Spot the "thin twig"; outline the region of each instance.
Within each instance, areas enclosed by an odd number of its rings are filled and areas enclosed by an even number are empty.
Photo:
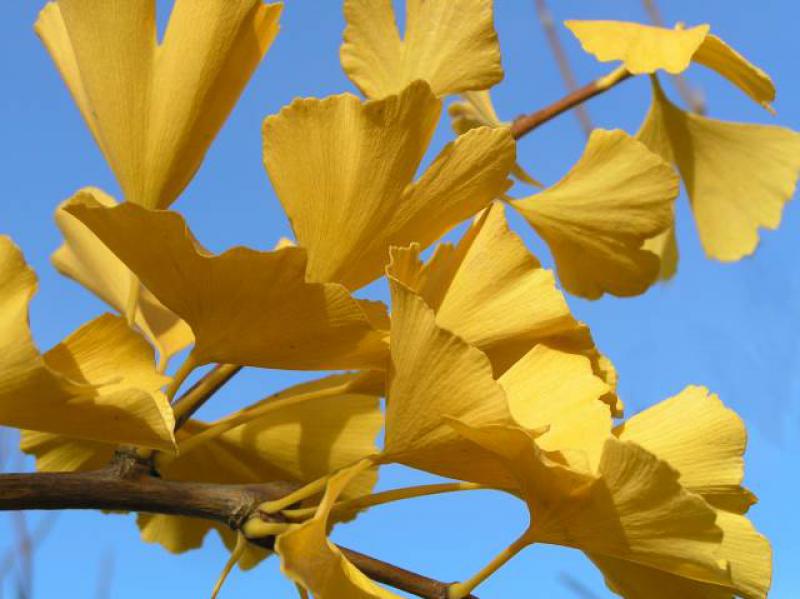
[[[374,580],[426,599],[447,599],[450,583],[446,583],[426,577],[349,549],[340,546],[339,548],[351,563]],[[465,599],[477,599],[473,594]]]
[[[27,518],[25,512],[16,511],[11,514],[14,526],[16,543],[17,585],[17,594],[20,599],[28,599],[32,598],[33,592],[33,542],[28,527]]]
[[[577,88],[577,82],[565,50],[555,27],[554,19],[546,0],[535,0],[536,8],[538,17],[544,31],[552,53],[555,59],[566,88],[567,92],[574,92]],[[587,108],[583,104],[576,106],[575,115],[584,133],[587,137],[591,134],[593,127]]]
[[[605,77],[587,84],[548,106],[530,114],[521,116],[514,120],[511,126],[511,133],[515,139],[521,138],[543,124],[571,109],[576,107],[614,87],[633,76],[627,72],[623,72],[611,79]]]
[[[31,545],[34,551],[39,547],[52,530],[57,518],[57,514],[50,514],[38,523],[31,535]],[[6,553],[0,563],[0,583],[13,568],[16,558],[16,549],[10,548]]]
[[[96,599],[110,599],[114,568],[114,553],[109,549],[104,555],[99,567],[96,586]]]

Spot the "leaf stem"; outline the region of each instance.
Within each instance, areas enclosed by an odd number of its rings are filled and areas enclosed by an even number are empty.
[[[291,505],[312,497],[323,491],[331,475],[330,474],[319,478],[313,481],[285,496],[271,501],[264,502],[258,506],[258,511],[265,514],[275,514]]]
[[[131,270],[128,275],[130,276],[128,294],[126,300],[124,315],[129,326],[133,326],[136,318],[136,314],[138,310],[138,304],[141,284],[137,276]]]
[[[332,472],[311,482],[287,495],[280,498],[262,503],[258,507],[258,512],[269,515],[276,514],[294,504],[314,496],[322,492],[325,488],[328,481],[335,472]],[[368,457],[357,461],[340,469],[342,470],[360,465],[360,470],[366,469],[372,460]]]
[[[490,562],[486,566],[465,582],[456,583],[450,586],[448,593],[448,599],[463,599],[469,595],[476,587],[497,571],[524,548],[530,544],[527,538],[527,533],[526,532],[501,552]]]
[[[242,556],[247,546],[247,540],[243,533],[240,530],[237,535],[236,545],[224,567],[212,591],[211,599],[216,599],[224,583],[227,579],[234,566]]]
[[[196,383],[173,404],[173,409],[176,421],[175,430],[181,428],[201,406],[205,404],[213,395],[242,369],[240,365],[224,364],[219,364]]]
[[[243,409],[217,421],[204,431],[187,439],[179,445],[179,452],[182,457],[205,443],[214,439],[232,429],[282,408],[314,399],[330,396],[342,391],[338,386],[320,391],[314,391],[285,398],[279,398],[256,406]]]
[[[267,522],[256,516],[251,518],[244,523],[241,530],[248,539],[254,539],[280,535],[289,530],[292,525],[284,522]]]
[[[333,516],[344,511],[356,510],[384,504],[418,497],[463,491],[485,489],[485,486],[468,482],[456,482],[454,483],[446,483],[426,485],[396,489],[363,496],[340,502],[334,505],[331,511]],[[309,508],[285,509],[280,513],[290,520],[297,521],[304,520],[315,515],[316,507]]]
[[[190,353],[184,362],[183,362],[167,387],[165,394],[170,402],[173,400],[177,392],[183,383],[198,365],[197,361],[193,353]]]

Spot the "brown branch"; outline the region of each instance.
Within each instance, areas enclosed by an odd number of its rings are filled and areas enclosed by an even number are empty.
[[[536,0],[536,8],[538,17],[544,31],[552,53],[555,59],[567,91],[574,92],[577,88],[577,82],[566,53],[556,30],[552,14],[545,0]],[[583,131],[587,137],[591,134],[593,127],[587,108],[583,104],[576,106],[575,115]]]
[[[120,453],[110,466],[101,470],[79,473],[33,473],[0,475],[0,511],[15,510],[39,510],[90,509],[168,514],[206,519],[225,524],[235,530],[240,528],[246,519],[256,512],[260,503],[280,498],[294,490],[297,486],[283,482],[274,482],[258,485],[227,485],[165,480],[153,475],[147,462],[135,461],[134,455]],[[428,578],[348,549],[343,549],[348,558],[369,577],[426,599],[446,599],[448,584]],[[252,542],[270,548],[275,540],[269,537]]]
[[[107,468],[101,470],[79,473],[33,473],[0,475],[0,510],[39,510],[90,509],[141,512],[176,515],[214,520],[235,528],[262,502],[277,499],[292,491],[295,486],[280,482],[257,485],[224,485],[164,480],[153,476],[137,473],[132,476],[119,477],[117,468]]]
[[[568,94],[559,100],[548,106],[535,112],[515,118],[511,126],[511,133],[515,139],[519,139],[545,123],[569,110],[574,108],[614,87],[632,76],[629,72],[625,72],[609,83],[604,82],[604,78],[592,82]]]
[[[374,580],[423,598],[434,599],[447,599],[450,583],[444,583],[398,567],[349,549],[339,546],[340,549],[351,563]],[[473,594],[466,599],[478,599]]]

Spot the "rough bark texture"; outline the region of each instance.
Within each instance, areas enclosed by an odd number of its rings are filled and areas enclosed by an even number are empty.
[[[0,475],[0,511],[17,510],[44,510],[89,509],[138,512],[177,515],[206,519],[222,523],[236,530],[255,512],[260,503],[280,498],[293,491],[297,485],[279,481],[258,485],[226,485],[164,480],[152,471],[150,463],[129,452],[122,451],[118,453],[111,465],[101,470],[77,473],[32,473]],[[346,556],[370,578],[426,599],[447,599],[448,584],[409,571],[349,549],[341,548]],[[270,537],[253,541],[258,545],[272,548],[275,538]]]

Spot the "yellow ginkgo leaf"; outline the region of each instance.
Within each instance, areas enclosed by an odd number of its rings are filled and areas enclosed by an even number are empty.
[[[716,36],[710,33],[709,25],[701,25],[688,29],[678,26],[673,29],[620,21],[565,21],[566,25],[580,41],[584,50],[603,62],[621,61],[627,70],[634,74],[652,74],[659,70],[674,74],[682,73],[694,61],[715,71],[727,79],[758,103],[768,108],[775,97],[775,88],[769,76]]]
[[[589,299],[597,299],[606,291],[618,296],[630,296],[642,293],[656,280],[659,270],[659,258],[642,247],[646,240],[664,232],[672,222],[673,202],[678,194],[678,177],[670,166],[640,142],[621,131],[594,130],[591,135],[583,155],[562,180],[540,193],[511,203],[531,224],[549,245],[553,253],[562,284],[570,292]]]
[[[84,325],[46,353],[40,354],[33,341],[28,324],[29,303],[37,287],[36,275],[27,266],[21,253],[8,237],[0,237],[0,399],[0,425],[68,435],[98,441],[132,444],[169,451],[174,450],[173,415],[167,399],[159,390],[170,381],[155,370],[152,350],[143,338],[129,328],[122,319],[109,315],[102,316]]]
[[[800,134],[783,127],[725,122],[682,111],[667,99],[657,80],[653,77],[653,104],[637,135],[640,140],[667,160],[675,163],[682,177],[692,206],[701,240],[707,256],[723,261],[735,261],[754,252],[759,242],[758,227],[774,229],[779,225],[784,204],[793,196],[800,169]]]
[[[749,62],[748,60],[718,37],[709,33],[693,58],[694,62],[701,64],[717,72],[739,88],[756,102],[772,112],[771,103],[775,100],[776,90],[771,78],[763,70]]]
[[[298,243],[309,251],[308,277],[313,282],[338,282],[354,290],[381,276],[388,261],[389,246],[417,242],[423,247],[432,243],[452,227],[476,213],[508,188],[508,175],[515,159],[515,143],[506,129],[480,128],[468,133],[446,147],[416,182],[412,182],[436,126],[442,105],[425,82],[415,82],[398,95],[364,103],[347,94],[321,100],[311,99],[297,100],[264,123],[264,161],[273,185],[291,221]]]
[[[744,512],[755,501],[752,495],[740,486],[744,476],[744,464],[743,457],[746,445],[746,430],[743,422],[733,411],[725,407],[718,397],[702,387],[690,386],[677,395],[661,402],[631,418],[617,428],[615,432],[619,438],[637,443],[667,461],[681,473],[680,483],[690,490],[703,496],[713,505],[731,511]]]
[[[127,317],[125,313],[131,285],[134,281],[130,270],[82,223],[63,208],[69,204],[69,199],[58,207],[55,214],[55,220],[65,239],[64,244],[55,251],[51,258],[54,266],[64,275],[71,278],[91,291],[101,299]],[[194,340],[189,326],[166,308],[146,289],[141,289],[135,316],[131,319],[141,332],[157,349],[159,356],[159,369],[163,371],[170,357],[188,347]],[[99,189],[88,188],[82,192],[91,195],[103,206],[115,206],[117,201]]]
[[[563,23],[578,39],[586,52],[592,54],[601,62],[622,61],[626,69],[634,74],[652,73],[660,69],[673,74],[681,73],[688,68],[694,55],[703,43],[710,30],[710,25],[701,25],[688,29],[678,27],[674,29],[621,21],[592,21],[568,20]]]
[[[329,479],[324,496],[314,517],[278,536],[274,547],[281,558],[281,568],[284,573],[308,591],[317,599],[399,599],[399,596],[386,590],[367,577],[348,560],[339,548],[328,539],[329,517],[332,507],[351,483],[357,477],[369,466],[369,462],[362,462],[337,473]]]
[[[461,93],[462,100],[452,103],[448,108],[448,113],[451,118],[451,124],[453,129],[459,136],[475,128],[485,126],[495,128],[510,126],[510,123],[500,120],[494,108],[489,90],[480,90]],[[535,179],[524,169],[519,164],[515,164],[511,174],[522,182],[541,188],[543,185]]]
[[[259,0],[208,0],[199,4],[190,0],[176,0],[162,43],[157,44],[156,0],[103,0],[57,0],[44,7],[35,27],[60,71],[81,112],[122,187],[125,199],[150,207],[166,208],[174,201],[198,169],[209,146],[277,33],[280,4],[264,4]]]
[[[474,424],[512,423],[505,392],[493,377],[491,363],[484,353],[437,325],[434,312],[422,298],[401,282],[390,276],[392,303],[391,363],[387,388],[386,434],[382,461],[399,463],[444,476],[507,487],[510,481],[481,450],[459,436],[447,422],[446,417],[459,418]]]
[[[66,472],[87,471],[101,468],[109,464],[116,446],[105,442],[74,438],[52,433],[26,430],[21,432],[20,447],[21,451],[34,456],[36,460],[36,470],[42,472]]]
[[[589,555],[605,575],[607,584],[612,590],[625,597],[655,599],[729,599],[733,596],[749,599],[766,599],[771,581],[771,551],[768,541],[755,531],[751,523],[743,516],[719,510],[716,523],[723,531],[723,538],[718,554],[719,558],[727,560],[731,581],[724,585],[706,583],[681,577],[665,571],[609,557]]]
[[[563,335],[546,340],[549,347],[571,354],[579,354],[587,357],[591,364],[592,372],[608,386],[608,393],[601,398],[611,408],[613,417],[622,417],[624,412],[624,405],[620,397],[616,393],[618,381],[617,371],[609,358],[599,352],[592,337],[591,332],[586,324],[581,325],[569,335]]]
[[[660,264],[659,279],[665,281],[674,277],[677,271],[677,266],[679,258],[679,253],[675,231],[674,223],[671,227],[664,232],[648,240],[644,243],[643,248],[657,255],[660,260]]]
[[[393,248],[387,274],[417,292],[435,312],[437,325],[457,335],[487,354],[492,362],[495,375],[500,375],[537,343],[571,335],[582,326],[571,315],[563,294],[557,289],[553,273],[543,268],[507,224],[504,206],[500,203],[495,203],[481,214],[455,246],[448,243],[439,245],[427,263],[423,264],[419,257],[421,248],[415,244],[407,248]]]
[[[522,427],[531,431],[546,427],[546,431],[537,437],[537,445],[546,451],[569,450],[583,450],[589,456],[598,455],[601,447],[610,434],[612,423],[612,413],[605,401],[600,401],[609,391],[609,386],[593,372],[591,361],[585,356],[566,352],[541,344],[536,346],[505,372],[499,381],[508,398],[510,411],[515,421]]]
[[[407,248],[392,248],[388,275],[418,294],[435,313],[437,325],[460,337],[486,354],[490,359],[495,377],[499,377],[537,344],[543,343],[562,352],[582,355],[590,360],[593,373],[607,382],[605,401],[613,407],[615,415],[621,415],[621,406],[614,392],[616,383],[613,367],[597,350],[587,327],[574,319],[561,292],[557,289],[552,272],[544,269],[507,224],[503,203],[494,203],[478,216],[456,246],[446,243],[438,246],[427,263],[421,263],[419,247],[414,244]]]
[[[301,247],[287,247],[273,252],[261,252],[241,247],[231,249],[218,256],[211,255],[195,241],[181,216],[174,212],[154,211],[129,203],[110,208],[102,206],[86,193],[76,197],[65,209],[89,227],[165,306],[188,323],[197,339],[192,354],[195,364],[215,362],[272,368],[321,370],[326,369],[383,368],[387,352],[385,333],[374,328],[375,316],[368,314],[343,286],[333,283],[307,283],[306,278],[306,253]]]
[[[493,24],[493,0],[406,0],[405,36],[402,40],[396,23],[391,0],[345,0],[344,9],[347,25],[340,54],[342,66],[348,76],[368,98],[381,98],[398,92],[414,80],[427,80],[436,96],[441,96],[471,90],[488,89],[503,78],[499,43]]]
[[[447,419],[457,418],[475,425],[497,423],[520,424],[530,429],[554,429],[547,439],[554,447],[570,440],[572,431],[590,445],[589,432],[598,430],[602,443],[611,431],[611,410],[605,401],[612,391],[595,370],[590,348],[573,342],[586,330],[571,317],[563,297],[555,287],[552,274],[544,270],[506,225],[502,204],[496,204],[480,216],[456,246],[440,245],[427,264],[420,263],[418,248],[392,248],[392,261],[387,270],[393,299],[391,350],[391,362],[387,392],[387,425],[384,461],[396,461],[445,476],[505,486],[509,483],[485,455],[455,434]]]
[[[771,579],[771,551],[768,541],[758,533],[743,514],[755,500],[750,492],[741,487],[743,476],[743,456],[746,444],[746,430],[740,418],[703,387],[688,387],[679,394],[648,409],[619,426],[615,432],[620,439],[633,442],[665,460],[680,473],[680,484],[717,508],[717,523],[724,535],[718,557],[727,561],[732,582],[722,589],[696,582],[690,582],[641,566],[629,569],[627,565],[608,558],[592,557],[606,575],[609,586],[627,596],[640,596],[650,584],[679,593],[671,596],[714,598],[730,597],[731,593],[751,599],[765,598]]]
[[[589,554],[612,557],[627,563],[642,564],[683,577],[715,584],[730,584],[726,564],[716,556],[722,541],[722,531],[715,525],[716,513],[702,498],[687,491],[678,482],[678,473],[662,460],[635,444],[608,437],[592,472],[576,471],[559,453],[549,454],[538,448],[535,438],[518,428],[498,426],[473,427],[458,421],[451,421],[454,428],[467,438],[497,456],[499,466],[514,474],[517,482],[514,492],[527,502],[531,515],[531,525],[523,537],[528,543],[547,543],[574,547]]]

